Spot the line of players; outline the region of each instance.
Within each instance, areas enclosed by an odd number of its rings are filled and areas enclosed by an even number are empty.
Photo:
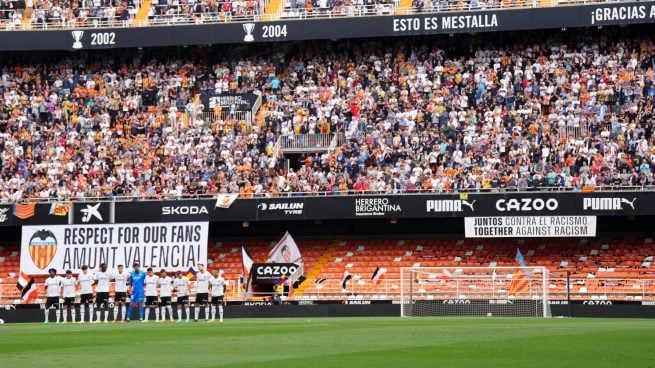
[[[77,323],[75,305],[76,295],[80,297],[80,323],[85,323],[85,308],[89,308],[89,323],[101,323],[101,315],[104,311],[104,323],[109,323],[109,302],[110,282],[114,281],[114,302],[112,323],[118,322],[129,322],[133,308],[138,308],[140,322],[147,322],[151,310],[155,311],[156,322],[166,321],[166,310],[171,322],[173,322],[172,296],[175,292],[177,309],[177,322],[182,322],[182,311],[185,311],[186,322],[190,321],[189,289],[190,281],[181,271],[177,271],[174,278],[170,277],[164,269],[156,276],[150,267],[145,274],[140,270],[140,264],[135,262],[131,273],[125,272],[124,267],[119,265],[116,272],[108,272],[106,264],[101,264],[99,270],[92,274],[86,265],[81,267],[82,272],[75,278],[70,270],[65,271],[65,277],[58,276],[56,269],[49,269],[49,276],[45,281],[47,297],[44,313],[45,317],[44,323],[48,323],[51,310],[55,309],[56,323],[60,323],[63,308],[63,324],[68,321],[65,311],[68,311],[73,323]],[[199,264],[196,276],[196,291],[194,321],[197,323],[200,311],[203,306],[205,321],[215,322],[216,312],[218,308],[220,322],[223,322],[223,307],[226,303],[224,296],[228,283],[217,268],[212,275],[204,269],[204,265]],[[94,304],[93,291],[94,284],[96,288],[96,296]],[[96,320],[93,319],[95,306]],[[208,297],[211,288],[211,301]],[[122,315],[118,314],[122,308]],[[63,303],[59,302],[63,297]],[[145,304],[143,299],[145,293]]]

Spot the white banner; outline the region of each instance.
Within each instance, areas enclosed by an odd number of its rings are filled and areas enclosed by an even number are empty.
[[[596,236],[596,216],[510,216],[508,217],[469,217],[465,218],[465,234],[466,238],[487,238],[510,237],[592,237]]]
[[[134,261],[139,261],[142,267],[153,267],[157,271],[162,268],[168,271],[181,270],[185,271],[199,263],[206,264],[207,256],[208,222],[182,222],[173,223],[123,224],[29,226],[22,226],[21,255],[20,270],[29,275],[47,274],[48,268],[55,268],[59,274],[69,269],[78,274],[82,265],[88,265],[91,270],[98,268],[101,263],[106,263],[109,269],[114,269],[120,264],[129,269]]]

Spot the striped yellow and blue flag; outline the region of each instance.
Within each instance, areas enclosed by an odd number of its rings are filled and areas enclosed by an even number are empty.
[[[527,266],[523,256],[519,249],[517,248],[516,260],[517,262],[523,269],[524,274],[529,278],[530,277],[530,273],[528,269],[527,270]]]

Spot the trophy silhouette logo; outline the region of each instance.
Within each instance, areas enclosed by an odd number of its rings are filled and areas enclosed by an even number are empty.
[[[244,42],[252,42],[254,41],[254,37],[251,32],[253,32],[255,27],[255,23],[244,23],[243,25],[243,29],[246,34],[244,38]]]
[[[79,49],[83,48],[83,46],[81,42],[80,42],[83,36],[84,32],[85,31],[76,30],[71,32],[73,37],[74,41],[72,48],[75,49]]]

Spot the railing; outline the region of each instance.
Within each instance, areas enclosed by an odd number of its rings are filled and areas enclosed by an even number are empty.
[[[550,277],[548,281],[547,292],[549,300],[566,301],[614,301],[651,302],[655,301],[655,273],[643,271],[650,274],[640,278],[570,278],[568,288],[566,278],[558,277]],[[341,280],[329,280],[319,285],[313,285],[306,289],[302,295],[295,298],[295,300],[391,300],[396,301],[400,300],[400,279],[387,278],[379,284],[373,287],[369,281],[363,281],[363,285],[358,284],[358,280],[351,280],[345,289],[341,289]],[[413,300],[428,300],[432,299],[443,300],[472,299],[488,297],[514,299],[530,299],[541,291],[513,296],[507,294],[509,279],[503,285],[488,290],[467,288],[472,280],[461,280],[461,290],[444,290],[440,286],[441,279],[430,281],[423,281],[416,285],[413,291]],[[450,279],[449,283],[458,282]]]
[[[615,301],[650,302],[655,301],[655,274],[650,278],[570,278],[568,291],[565,278],[550,278],[548,288],[549,300],[567,301]],[[314,288],[306,289],[302,296],[295,295],[287,300],[391,300],[396,301],[400,300],[400,279],[386,279],[378,285],[374,287],[358,285],[356,280],[351,281],[345,290],[340,289],[341,280],[327,280],[333,284],[338,283],[336,292],[334,287]],[[422,290],[420,285],[412,292],[415,300],[445,299],[458,300],[465,294],[467,299],[488,296],[485,292],[468,290],[462,292]],[[20,293],[16,287],[15,280],[11,283],[7,279],[0,287],[0,305],[15,304],[21,304]],[[227,296],[229,300],[245,301],[271,295],[269,293],[249,297],[243,292],[240,284],[228,285]],[[492,292],[494,298],[525,299],[532,298],[530,293],[510,297],[500,290],[496,290]],[[39,304],[45,302],[45,288],[44,284],[37,283],[38,295],[35,303]],[[193,302],[195,291],[193,281],[189,291]],[[589,286],[585,292],[585,285]],[[309,280],[304,282],[313,282]]]
[[[54,17],[44,13],[45,18],[38,16],[39,10],[37,9],[33,10],[31,16],[32,18],[30,22],[24,23],[19,26],[22,29],[42,30],[55,29],[97,28],[114,27],[128,27],[137,11],[134,7],[127,7],[127,16],[125,17],[117,13],[117,8],[102,7],[98,8],[79,8],[78,11],[89,15],[87,16],[82,16],[66,18],[67,17]],[[103,15],[98,15],[97,12],[108,12]],[[113,9],[113,16],[111,13],[108,9]]]
[[[381,191],[361,190],[302,192],[282,192],[275,194],[268,193],[252,194],[241,199],[276,198],[297,197],[322,197],[345,196],[368,196],[391,195],[447,195],[470,194],[527,193],[552,192],[567,192],[572,193],[581,192],[583,188],[571,187],[541,187],[537,189],[526,188],[467,189],[451,190],[423,189],[407,190],[385,190]],[[146,201],[177,200],[202,199],[216,199],[217,193],[208,193],[204,194],[185,194],[178,196],[169,196],[159,195],[134,197],[126,196],[91,196],[75,198],[65,197],[54,197],[50,198],[30,197],[21,199],[20,203],[51,203],[55,201],[94,202],[123,202]],[[587,192],[608,193],[651,192],[655,192],[655,185],[646,185],[642,186],[612,186],[584,187]],[[13,201],[0,201],[0,205],[13,204]]]
[[[7,30],[36,30],[77,29],[92,28],[177,25],[234,23],[272,21],[282,19],[327,19],[337,17],[350,17],[377,16],[399,14],[407,15],[431,13],[495,10],[509,10],[513,9],[581,5],[601,3],[623,3],[634,2],[634,0],[533,0],[526,0],[481,2],[476,0],[454,1],[434,1],[439,4],[435,6],[425,6],[419,9],[415,7],[403,8],[395,6],[384,6],[376,8],[358,7],[350,7],[337,10],[317,8],[313,10],[288,8],[282,9],[276,14],[269,15],[265,14],[244,15],[240,16],[235,15],[227,16],[223,13],[203,13],[199,16],[185,13],[173,19],[165,19],[131,20],[118,22],[99,19],[93,19],[89,22],[80,23],[73,21],[48,23],[42,28],[36,28],[32,25],[23,24],[10,27],[7,23],[0,22],[0,29]]]
[[[298,135],[287,135],[279,137],[281,141],[281,149],[283,152],[287,151],[315,151],[322,150],[324,151],[328,149],[332,141],[332,134],[300,134]]]
[[[248,111],[236,111],[232,112],[228,111],[221,111],[220,117],[213,112],[204,112],[196,115],[196,119],[202,119],[206,124],[210,124],[220,120],[224,121],[228,120],[245,121],[248,127],[252,125],[253,116],[252,112]]]
[[[589,128],[586,126],[566,126],[558,129],[558,135],[560,139],[564,139],[571,138],[577,139],[585,137],[589,131]]]
[[[398,5],[397,3],[384,4],[380,4],[373,6],[347,6],[336,8],[316,8],[312,10],[308,10],[305,8],[295,8],[285,7],[280,16],[281,19],[303,19],[326,18],[349,17],[377,16],[388,15],[392,15],[397,13]]]

